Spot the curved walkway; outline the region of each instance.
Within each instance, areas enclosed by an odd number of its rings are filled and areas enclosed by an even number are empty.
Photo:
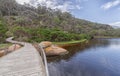
[[[0,58],[0,76],[46,76],[45,73],[45,68],[43,64],[42,59],[38,52],[33,45],[29,43],[21,42],[14,41],[11,39],[13,39],[12,37],[5,40],[12,43],[15,43],[20,44],[25,46],[23,47],[22,48],[11,53],[7,55]]]

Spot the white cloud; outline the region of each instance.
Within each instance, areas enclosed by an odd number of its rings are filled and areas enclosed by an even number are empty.
[[[80,10],[80,9],[84,8],[78,5],[76,5],[76,8]]]
[[[29,0],[16,0],[17,2],[21,4],[28,3],[29,3]]]
[[[100,7],[106,10],[116,6],[120,4],[120,0],[114,0],[116,1],[112,1],[105,4]]]
[[[80,10],[81,8],[79,4],[80,3],[80,0],[76,0],[76,1],[78,4],[75,4],[71,1],[73,0],[35,0],[35,4],[34,2],[30,3],[33,5],[33,3],[35,7],[39,2],[40,5],[44,5],[45,6],[48,8],[54,9],[58,9],[62,11],[63,12],[69,12],[69,10],[77,9]],[[23,4],[24,4],[24,2],[28,3],[31,1],[29,0],[16,0],[18,3]]]
[[[115,27],[120,27],[120,22],[116,22],[108,24],[111,25]]]

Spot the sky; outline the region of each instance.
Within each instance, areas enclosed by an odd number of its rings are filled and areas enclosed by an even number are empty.
[[[27,3],[31,2],[31,4],[35,6],[38,3],[45,6],[50,8],[53,9],[59,9],[63,12],[69,12],[74,16],[78,18],[88,20],[94,22],[105,24],[111,24],[109,25],[120,27],[120,0],[32,0],[36,2],[32,2],[31,0],[16,0],[18,3],[23,4],[26,2]]]

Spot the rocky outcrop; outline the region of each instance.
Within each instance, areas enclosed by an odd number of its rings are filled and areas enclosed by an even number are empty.
[[[44,48],[46,48],[52,46],[52,42],[46,41],[44,41],[39,44]]]
[[[62,48],[52,45],[52,46],[45,48],[45,53],[46,51],[47,56],[56,55],[63,55],[67,53],[68,53],[68,51]]]
[[[46,42],[41,42],[39,45],[43,47],[47,56],[62,55],[69,53],[68,52],[67,50],[57,46],[53,45],[52,42],[50,42],[46,41],[48,42],[44,41]]]
[[[8,54],[9,53],[10,53],[21,48],[21,45],[17,44],[14,44],[2,50],[0,50],[0,57],[1,57]]]
[[[3,56],[4,56],[5,52],[5,50],[1,50],[0,53],[0,57]]]
[[[17,50],[21,48],[21,46],[17,44],[14,44],[8,48],[8,51],[11,52]]]

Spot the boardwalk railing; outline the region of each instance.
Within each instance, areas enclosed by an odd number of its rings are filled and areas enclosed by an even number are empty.
[[[40,44],[39,46],[38,44],[37,49],[39,52],[42,58],[44,66],[45,66],[46,76],[49,76],[48,66],[47,61],[46,55],[44,50]]]

